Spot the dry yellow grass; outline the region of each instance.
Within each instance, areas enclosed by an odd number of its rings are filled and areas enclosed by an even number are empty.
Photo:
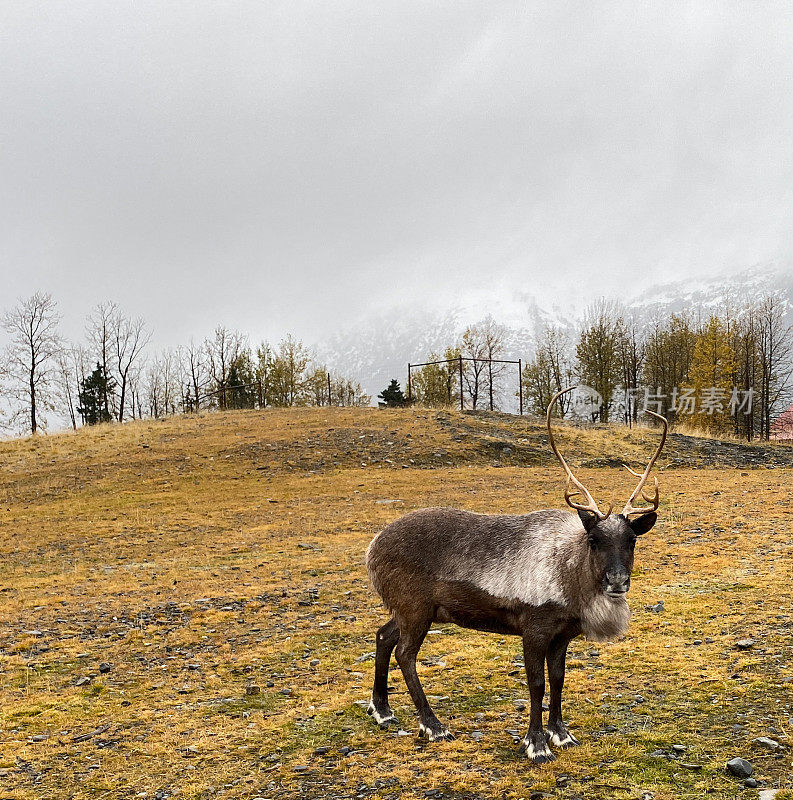
[[[373,632],[386,618],[367,583],[362,561],[367,542],[382,526],[413,507],[441,505],[517,513],[561,504],[561,473],[549,460],[540,425],[522,420],[439,411],[315,410],[240,413],[125,425],[0,444],[0,497],[3,535],[0,585],[0,796],[19,798],[197,798],[418,796],[435,787],[448,796],[521,798],[541,790],[563,797],[733,798],[741,784],[724,773],[725,760],[739,754],[754,762],[758,779],[784,788],[777,798],[793,797],[793,754],[762,751],[751,740],[765,734],[787,744],[793,716],[791,644],[793,629],[793,484],[789,470],[734,467],[681,438],[671,440],[662,477],[661,523],[640,542],[630,603],[635,617],[626,640],[594,646],[578,639],[572,646],[564,707],[583,746],[538,769],[519,757],[507,729],[524,729],[528,719],[512,702],[526,695],[518,640],[444,627],[427,641],[420,655],[443,663],[419,668],[427,693],[449,698],[436,702],[438,714],[459,736],[454,743],[426,745],[415,740],[416,723],[399,671],[392,671],[393,705],[410,737],[378,731],[355,702],[368,698],[373,662],[359,659],[373,649]],[[631,486],[625,471],[597,464],[644,457],[655,434],[650,430],[570,430],[561,436],[597,496],[623,498]],[[790,458],[790,450],[758,449],[757,467]],[[649,755],[676,743],[689,748],[673,761]],[[736,650],[736,640],[754,638],[751,650]],[[666,607],[660,615],[645,609],[661,599]]]

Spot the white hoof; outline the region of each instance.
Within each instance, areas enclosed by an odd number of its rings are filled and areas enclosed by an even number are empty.
[[[422,723],[419,723],[419,737],[425,737],[430,741],[450,741],[454,739],[454,737],[448,729],[442,728],[439,730],[434,730],[430,728]]]
[[[579,745],[581,744],[573,735],[568,732],[565,736],[560,736],[556,732],[548,731],[549,743],[556,747],[563,748],[567,748]]]
[[[382,714],[377,710],[372,701],[370,701],[366,711],[378,725],[383,726],[390,724],[395,724],[398,722],[396,717],[392,713],[386,714]]]
[[[535,764],[540,764],[550,762],[556,758],[545,743],[536,744],[529,739],[525,738],[522,743],[522,747],[525,751],[526,757]]]

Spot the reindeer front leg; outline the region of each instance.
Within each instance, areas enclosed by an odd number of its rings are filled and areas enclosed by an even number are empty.
[[[548,732],[550,743],[555,746],[565,748],[581,744],[568,730],[562,719],[561,700],[565,674],[565,665],[567,649],[570,639],[561,635],[552,640],[549,646],[547,654],[548,675],[550,687],[549,715]]]
[[[522,743],[522,747],[525,751],[527,758],[537,765],[555,760],[555,756],[549,749],[542,719],[542,703],[545,691],[545,663],[547,647],[547,642],[540,640],[530,632],[524,632],[523,637],[524,660],[530,697],[530,720],[528,732]]]

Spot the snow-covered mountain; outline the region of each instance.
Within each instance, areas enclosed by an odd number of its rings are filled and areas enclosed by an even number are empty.
[[[418,306],[407,312],[395,309],[341,329],[314,348],[318,358],[330,368],[360,382],[365,391],[374,398],[394,377],[405,387],[408,362],[415,363],[428,360],[432,353],[442,354],[446,347],[455,345],[466,327],[484,319],[488,314],[508,329],[504,358],[526,360],[533,356],[535,338],[549,323],[560,325],[573,333],[580,322],[565,313],[562,306],[542,308],[534,297],[523,291],[504,298],[488,297],[479,302],[464,302],[443,310]],[[727,303],[735,309],[747,300],[771,292],[778,292],[787,306],[787,323],[793,325],[793,268],[775,263],[755,266],[733,275],[656,284],[624,303],[627,312],[648,320],[655,316],[699,308],[704,316],[719,312]]]

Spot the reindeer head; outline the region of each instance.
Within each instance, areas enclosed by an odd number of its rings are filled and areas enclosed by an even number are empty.
[[[586,532],[590,559],[594,573],[600,577],[600,583],[603,593],[613,598],[620,598],[628,591],[633,567],[635,542],[638,537],[651,529],[657,520],[656,511],[659,505],[658,479],[654,477],[654,496],[649,496],[645,489],[645,483],[665,443],[668,427],[665,417],[650,411],[645,411],[663,423],[663,431],[660,443],[642,475],[625,466],[640,481],[620,514],[612,515],[613,503],[603,513],[586,488],[575,476],[556,446],[551,425],[551,409],[559,397],[575,388],[570,387],[557,393],[552,399],[547,410],[546,419],[551,448],[565,470],[567,477],[565,501],[577,511]],[[646,506],[633,506],[639,497],[652,505]],[[576,495],[584,496],[586,503],[580,503],[573,500]],[[633,514],[640,515],[631,520]]]

